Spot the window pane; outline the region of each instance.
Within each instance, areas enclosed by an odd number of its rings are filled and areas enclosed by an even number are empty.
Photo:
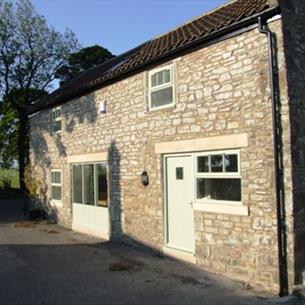
[[[94,165],[92,164],[86,164],[88,165],[84,165],[84,203],[88,205],[95,205],[94,190]]]
[[[211,168],[211,172],[222,172],[223,170],[223,156],[221,155],[212,155],[210,156]]]
[[[205,172],[209,172],[209,157],[207,156],[201,156],[197,158],[197,171],[200,173]]]
[[[183,180],[183,167],[177,167],[176,170],[176,180]]]
[[[163,71],[163,77],[164,83],[169,83],[171,81],[170,78],[170,69],[167,69]]]
[[[233,154],[229,155],[224,155],[224,161],[225,171],[228,172],[238,172],[238,156],[236,154]]]
[[[107,206],[108,204],[108,196],[107,177],[107,172],[106,165],[102,164],[97,164],[96,167],[97,173],[97,177],[98,183],[97,181],[98,186],[97,205],[100,206]]]
[[[76,203],[83,203],[82,194],[82,165],[73,165],[73,202]]]
[[[202,178],[197,178],[197,199],[217,200],[236,201],[241,201],[241,179],[218,179],[210,178],[212,179]]]
[[[163,76],[163,71],[161,71],[157,73],[157,85],[162,85],[164,83]]]
[[[53,121],[52,124],[53,131],[56,132],[60,130],[61,130],[61,120],[57,120],[59,121]]]
[[[167,88],[152,92],[151,95],[151,108],[154,108],[170,104],[173,102],[173,88],[171,87],[169,87]]]
[[[170,69],[164,69],[164,70],[157,72],[152,75],[151,76],[151,87],[154,87],[166,84],[171,82],[171,73]]]
[[[61,187],[59,186],[52,186],[51,189],[52,193],[51,196],[53,200],[61,200]]]
[[[157,84],[157,74],[153,74],[151,77],[151,87],[155,87]]]
[[[53,110],[52,111],[52,119],[55,119],[60,117],[61,115],[61,109],[55,109]]]
[[[57,171],[56,172],[54,171],[52,172],[51,173],[51,183],[56,183],[60,184],[61,182],[61,172]]]

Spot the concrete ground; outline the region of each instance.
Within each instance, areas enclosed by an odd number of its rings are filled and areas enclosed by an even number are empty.
[[[221,304],[232,305],[266,305],[271,304],[300,305],[305,303],[297,298],[292,297],[281,299],[268,297],[252,290],[247,290],[243,284],[232,281],[224,277],[199,270],[193,266],[167,258],[123,244],[106,242],[65,229],[59,226],[45,223],[35,223],[23,220],[21,211],[22,207],[18,201],[0,202],[0,305],[56,305],[135,304],[154,304],[217,305]]]

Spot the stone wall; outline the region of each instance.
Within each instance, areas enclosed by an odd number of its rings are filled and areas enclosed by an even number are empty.
[[[59,221],[66,226],[71,226],[71,193],[70,168],[66,161],[67,156],[72,155],[110,151],[110,172],[112,229],[114,233],[120,233],[151,247],[160,249],[164,246],[163,179],[162,156],[155,153],[154,144],[159,142],[181,140],[244,133],[248,133],[249,143],[248,147],[241,149],[241,167],[243,204],[249,207],[250,216],[238,216],[194,211],[197,264],[247,282],[254,287],[278,292],[277,228],[275,194],[271,104],[269,80],[267,38],[256,29],[230,39],[172,60],[175,70],[176,106],[162,110],[148,111],[147,104],[148,72],[143,72],[62,105],[63,121],[63,129],[61,134],[51,134],[50,110],[41,111],[31,118],[31,159],[37,173],[41,175],[46,187],[50,185],[50,168],[60,168],[63,172],[63,206],[59,213]],[[280,19],[272,23],[271,28],[277,33],[279,46],[278,52],[280,76],[285,80],[285,70]],[[146,188],[141,185],[139,176],[144,169],[148,171],[151,184]],[[107,113],[103,114],[98,112],[99,101],[107,101]],[[284,81],[280,98],[287,101],[286,85]],[[289,118],[283,122],[289,131]],[[286,106],[284,118],[288,117]],[[49,188],[46,193],[49,198]]]
[[[283,28],[285,51],[285,58],[287,69],[288,95],[289,118],[291,126],[290,133],[290,141],[292,164],[292,170],[291,174],[292,178],[293,198],[292,204],[288,208],[289,215],[291,215],[289,224],[291,235],[289,245],[289,251],[291,259],[289,269],[295,271],[290,273],[290,282],[297,285],[302,284],[302,274],[305,270],[305,169],[305,97],[304,93],[305,73],[304,67],[305,59],[305,35],[304,31],[305,25],[305,5],[304,1],[280,1],[283,18]]]

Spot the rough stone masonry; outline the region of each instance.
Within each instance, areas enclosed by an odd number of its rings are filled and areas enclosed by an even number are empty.
[[[174,67],[176,103],[174,107],[148,112],[148,71],[142,72],[79,98],[70,101],[62,105],[62,132],[54,135],[51,130],[51,110],[43,110],[31,117],[31,161],[38,177],[45,187],[43,202],[50,206],[50,170],[59,167],[62,171],[62,198],[63,206],[55,211],[59,221],[64,226],[71,227],[71,169],[66,156],[103,152],[111,152],[109,163],[111,203],[110,208],[113,235],[124,235],[151,247],[161,250],[164,245],[164,211],[162,154],[155,154],[154,143],[246,133],[250,142],[247,147],[241,149],[241,173],[243,206],[249,206],[249,216],[242,216],[194,211],[195,235],[196,244],[195,251],[197,265],[245,281],[255,288],[277,292],[279,279],[278,270],[277,227],[275,195],[275,183],[271,104],[268,63],[268,49],[266,37],[256,29],[174,59],[164,65],[172,63]],[[277,19],[269,25],[277,39],[277,58],[281,92],[283,135],[285,188],[288,226],[287,231],[288,243],[289,282],[295,283],[292,217],[291,153],[290,149],[291,117],[289,112],[287,76],[282,25],[282,19]],[[149,173],[150,185],[146,188],[142,186],[139,177],[144,168]],[[107,100],[107,114],[98,113],[99,102]]]

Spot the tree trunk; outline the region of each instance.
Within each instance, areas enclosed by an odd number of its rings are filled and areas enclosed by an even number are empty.
[[[26,190],[26,188],[24,180],[24,176],[25,168],[28,162],[29,158],[29,124],[28,117],[24,108],[22,108],[18,110],[19,118],[19,122],[18,143],[18,150],[19,172],[19,177],[20,189],[23,194],[25,194]]]

